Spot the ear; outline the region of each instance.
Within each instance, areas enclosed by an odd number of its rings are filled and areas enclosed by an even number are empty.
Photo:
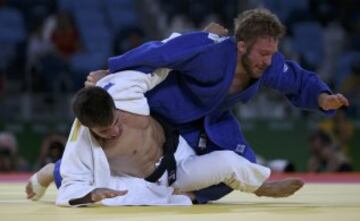
[[[240,55],[245,54],[246,50],[246,46],[244,41],[241,41],[237,42],[237,50]]]

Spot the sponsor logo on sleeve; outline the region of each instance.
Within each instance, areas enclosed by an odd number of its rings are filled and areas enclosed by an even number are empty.
[[[218,43],[223,41],[227,39],[228,38],[230,37],[220,37],[219,35],[211,33],[209,33],[208,36],[208,38],[214,41],[214,43]]]
[[[288,67],[285,63],[283,67],[283,72],[286,72],[288,69]]]
[[[243,154],[246,148],[246,145],[242,144],[238,144],[235,149],[235,152],[242,154]]]
[[[115,83],[110,82],[108,83],[104,86],[103,85],[103,89],[108,91],[114,84]]]

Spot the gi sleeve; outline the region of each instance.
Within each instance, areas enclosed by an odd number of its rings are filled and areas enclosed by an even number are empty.
[[[62,181],[57,197],[56,204],[62,206],[71,206],[69,202],[72,200],[84,197],[94,189],[95,189],[93,177],[93,162],[91,149],[91,145],[85,142],[87,141],[82,137],[87,135],[86,134],[79,122],[75,119],[66,147],[62,160],[60,168],[60,173],[62,177]]]
[[[294,106],[306,109],[315,110],[319,110],[323,112],[327,115],[333,115],[335,112],[335,110],[323,111],[319,106],[318,101],[318,97],[321,93],[325,93],[332,94],[330,88],[313,72],[308,71],[299,66],[298,64],[292,61],[285,61],[283,57],[280,53],[274,55],[272,62],[272,66],[264,73],[262,80],[263,85],[276,90],[285,95],[288,99]]]
[[[144,44],[122,55],[109,58],[108,65],[111,73],[123,70],[135,70],[147,73],[151,73],[157,68],[161,67],[166,68],[175,69],[179,71],[183,71],[183,64],[200,54],[203,51],[210,45],[224,40],[226,38],[221,38],[213,34],[205,32],[194,32],[181,35],[179,34],[174,34],[167,39],[160,41],[152,41]]]
[[[150,114],[149,106],[145,93],[153,88],[165,79],[169,73],[169,69],[157,69],[151,74],[145,74],[141,72],[135,71],[130,70],[117,72],[114,74],[108,75],[98,81],[96,85],[106,90],[110,94],[114,101],[116,108],[122,110],[132,113],[147,116]]]

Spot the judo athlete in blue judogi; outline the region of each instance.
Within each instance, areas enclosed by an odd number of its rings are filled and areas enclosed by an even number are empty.
[[[279,39],[283,33],[283,27],[276,17],[268,11],[256,9],[242,13],[236,21],[236,36],[223,38],[204,32],[196,32],[182,35],[162,42],[156,41],[147,43],[122,55],[109,59],[109,65],[110,73],[128,69],[136,70],[146,73],[150,73],[160,66],[172,69],[167,79],[154,89],[146,94],[152,112],[159,114],[180,128],[180,133],[194,149],[199,154],[203,154],[216,150],[232,150],[248,159],[252,162],[256,162],[255,155],[251,147],[242,134],[240,127],[231,110],[237,102],[245,103],[255,96],[262,86],[274,89],[285,95],[294,106],[311,110],[319,110],[328,115],[332,115],[336,109],[344,105],[348,105],[347,99],[341,94],[333,95],[328,86],[318,78],[316,74],[302,68],[295,62],[285,60],[282,54],[277,51]],[[218,199],[232,191],[228,186],[218,185],[199,191],[195,192],[196,200],[201,203]]]
[[[263,9],[254,9],[242,13],[235,21],[235,37],[222,37],[206,32],[195,32],[181,35],[162,41],[149,42],[120,56],[110,58],[108,64],[111,73],[126,70],[134,70],[152,74],[156,68],[168,68],[173,69],[164,81],[146,94],[151,112],[160,115],[179,128],[180,133],[199,156],[217,150],[231,150],[243,156],[251,162],[256,162],[255,155],[251,147],[242,134],[239,123],[235,118],[231,110],[237,102],[245,103],[255,96],[262,86],[274,89],[285,95],[294,106],[306,109],[319,110],[331,116],[337,108],[349,105],[347,100],[342,94],[333,94],[327,85],[321,81],[315,73],[303,69],[295,62],[285,60],[281,53],[277,52],[279,40],[284,32],[284,28],[276,16]],[[200,203],[216,200],[231,192],[231,187],[221,184],[209,188],[194,192],[195,200]],[[55,180],[59,180],[59,173],[55,172]]]

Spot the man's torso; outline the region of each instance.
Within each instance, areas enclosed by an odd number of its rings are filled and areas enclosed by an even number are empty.
[[[127,175],[144,178],[150,175],[156,168],[156,164],[160,159],[163,154],[163,145],[165,141],[164,131],[160,124],[150,117],[137,115],[124,112],[121,118],[123,129],[121,136],[112,140],[100,141],[101,146],[102,146],[108,160],[111,171],[113,175]]]

